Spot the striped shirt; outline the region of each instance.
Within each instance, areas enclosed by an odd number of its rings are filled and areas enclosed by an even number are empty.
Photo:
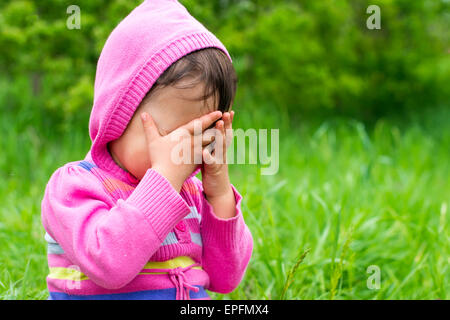
[[[220,219],[214,215],[212,207],[204,198],[201,181],[195,177],[196,171],[185,181],[180,192],[176,192],[165,178],[150,168],[140,182],[131,175],[127,181],[112,176],[94,164],[89,153],[83,161],[71,162],[55,171],[47,185],[42,205],[42,219],[46,235],[49,271],[47,282],[50,299],[210,299],[206,290],[227,293],[236,288],[243,276],[252,252],[253,242],[250,232],[244,222],[241,210],[241,196],[232,184],[236,200],[236,216],[229,219]]]

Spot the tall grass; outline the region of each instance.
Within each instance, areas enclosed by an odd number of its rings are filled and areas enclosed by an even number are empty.
[[[403,119],[381,119],[369,127],[355,120],[335,118],[319,121],[308,121],[277,111],[276,106],[256,105],[249,99],[242,99],[236,106],[235,128],[278,128],[280,132],[279,173],[271,176],[260,175],[261,165],[230,165],[231,180],[245,198],[242,204],[246,221],[254,237],[254,252],[245,276],[238,289],[228,295],[212,294],[215,299],[449,299],[449,211],[450,180],[449,161],[450,139],[450,113],[448,108],[437,108],[425,115],[407,116]],[[46,250],[40,218],[40,204],[46,183],[53,171],[67,162],[82,159],[90,147],[86,121],[62,124],[42,111],[45,100],[36,99],[25,82],[8,83],[0,80],[0,180],[0,299],[43,299],[47,297],[45,279],[47,273]],[[367,282],[370,275],[367,268],[374,265],[381,270],[379,289],[369,289]]]

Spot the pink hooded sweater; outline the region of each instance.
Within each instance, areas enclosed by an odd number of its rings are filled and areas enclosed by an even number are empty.
[[[113,31],[107,40],[98,61],[95,83],[94,103],[89,124],[92,145],[84,160],[67,163],[56,170],[47,184],[41,208],[42,221],[48,246],[48,262],[50,271],[46,281],[51,299],[209,299],[206,290],[227,294],[235,289],[242,279],[252,253],[253,243],[251,234],[245,223],[241,209],[242,197],[232,184],[236,202],[236,215],[228,219],[218,218],[204,196],[201,181],[195,176],[201,168],[196,169],[184,183],[178,194],[166,178],[150,168],[140,181],[117,165],[107,149],[107,143],[120,137],[141,101],[157,79],[170,65],[188,53],[204,48],[215,47],[229,54],[221,42],[189,13],[177,0],[147,0],[132,11]]]

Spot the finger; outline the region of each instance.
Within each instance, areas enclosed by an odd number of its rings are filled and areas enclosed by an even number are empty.
[[[190,134],[200,134],[208,128],[213,122],[217,120],[222,116],[222,112],[220,111],[215,111],[193,120],[188,123],[182,127],[188,130]],[[202,130],[199,132],[194,132],[194,129],[198,129],[199,128]],[[200,128],[199,126],[200,123]]]
[[[230,114],[230,122],[229,127],[226,128],[226,136],[227,146],[229,146],[230,145],[233,138],[233,131],[232,124],[234,117],[234,111],[231,111]]]
[[[225,133],[225,124],[224,120],[220,120],[218,123],[220,124],[218,124],[220,132],[224,135]]]
[[[146,112],[142,112],[141,114],[141,118],[144,130],[146,136],[149,140],[147,141],[151,141],[156,138],[160,136],[159,132],[155,123],[152,117]]]
[[[222,118],[224,120],[225,130],[231,129],[232,127],[232,122],[231,113],[228,112],[224,114]]]
[[[232,119],[234,112],[232,111],[233,112],[228,112],[223,115],[225,130],[224,128],[225,133],[225,137],[227,144],[226,144],[227,146],[230,145],[233,136],[232,125]]]
[[[225,129],[224,122],[223,120],[219,120],[216,125],[216,134],[221,135],[216,138],[216,142],[220,143],[220,145],[217,145],[212,154],[216,160],[216,163],[225,163],[224,157],[225,159],[226,155],[226,146],[227,146]]]
[[[222,126],[222,158],[221,163],[226,163],[227,152],[227,148],[228,144],[226,132],[225,125],[224,123],[220,126]]]
[[[216,127],[217,121],[221,119],[222,118],[220,118],[216,120],[205,130],[211,129]]]
[[[214,141],[212,142],[205,147],[209,152],[212,156],[213,151],[214,152],[216,141]]]
[[[217,133],[222,135],[222,140],[224,140],[226,135],[224,122],[223,120],[219,120],[217,123],[217,129],[219,132]]]
[[[222,120],[220,120],[216,123],[215,134],[218,134],[223,135],[222,138],[226,137],[224,135],[224,121]]]

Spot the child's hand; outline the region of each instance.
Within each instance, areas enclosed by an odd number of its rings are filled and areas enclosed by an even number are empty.
[[[203,155],[202,178],[203,187],[207,200],[211,203],[221,200],[230,199],[233,195],[229,179],[226,152],[228,147],[231,143],[233,137],[232,124],[234,116],[234,111],[231,111],[231,113],[227,112],[223,113],[222,119],[217,122],[215,127],[217,136],[215,138],[215,147],[212,155],[207,147],[203,149]]]
[[[221,111],[214,111],[177,128],[165,136],[161,136],[153,119],[147,112],[142,112],[141,117],[146,137],[148,152],[151,168],[163,175],[172,185],[175,189],[179,192],[183,183],[195,169],[199,164],[194,162],[196,152],[200,153],[195,158],[202,159],[201,151],[203,147],[211,142],[214,138],[202,134],[202,148],[194,148],[194,127],[196,123],[200,122],[201,126],[201,133],[222,115]],[[190,155],[190,161],[183,161],[177,164],[172,157],[172,151],[175,146],[181,150],[180,158],[184,160],[182,150],[191,150]]]

